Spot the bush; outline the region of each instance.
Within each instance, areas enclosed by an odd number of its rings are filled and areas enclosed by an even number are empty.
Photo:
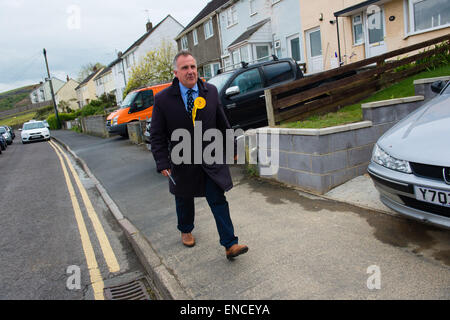
[[[35,117],[37,120],[41,120],[45,119],[51,114],[55,111],[54,110],[53,106],[49,105],[49,106],[42,107],[38,109],[37,110],[35,116]]]
[[[58,114],[60,122],[69,121],[73,120],[78,117],[77,113],[76,112],[74,113],[60,113]],[[51,130],[61,129],[60,128],[59,126],[58,126],[55,114],[51,114],[47,119],[47,121],[49,125]]]

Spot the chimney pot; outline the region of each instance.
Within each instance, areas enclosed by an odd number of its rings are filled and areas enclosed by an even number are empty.
[[[148,33],[152,28],[152,24],[150,21],[146,23],[146,29]]]

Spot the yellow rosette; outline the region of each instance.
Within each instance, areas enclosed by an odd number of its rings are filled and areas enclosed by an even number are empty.
[[[202,97],[197,97],[194,102],[194,109],[193,107],[192,114],[193,124],[195,127],[195,121],[197,109],[203,109],[206,105],[206,100]]]

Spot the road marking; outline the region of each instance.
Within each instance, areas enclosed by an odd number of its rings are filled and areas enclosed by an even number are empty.
[[[63,159],[54,146],[50,143],[51,146],[55,151],[60,161],[70,196],[76,219],[82,243],[83,250],[85,255],[88,268],[93,289],[94,293],[94,298],[97,300],[104,300],[103,289],[104,291],[104,284],[95,256],[94,250],[85,224],[83,218],[77,198],[71,181],[65,165]]]
[[[73,176],[80,192],[88,214],[100,244],[102,252],[109,269],[111,273],[120,271],[120,267],[117,260],[113,250],[108,239],[96,212],[91,202],[87,193],[69,159],[67,156],[59,146],[53,142],[50,142],[50,144],[58,149],[64,157]]]

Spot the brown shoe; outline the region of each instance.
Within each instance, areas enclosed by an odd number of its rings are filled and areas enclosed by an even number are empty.
[[[195,239],[191,233],[181,233],[181,236],[183,244],[188,247],[193,247],[195,244]]]
[[[228,249],[226,249],[226,255],[227,259],[232,259],[237,256],[245,253],[248,251],[248,247],[245,245],[234,244],[233,246],[232,246]]]

